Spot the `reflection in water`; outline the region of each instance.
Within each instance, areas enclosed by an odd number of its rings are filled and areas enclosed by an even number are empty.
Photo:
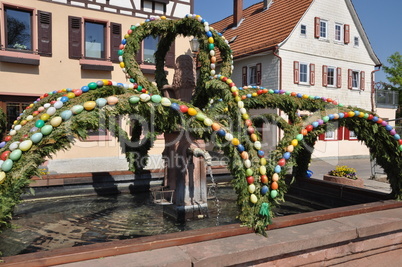
[[[180,223],[168,216],[163,211],[170,207],[154,204],[150,192],[138,193],[134,196],[129,194],[106,196],[75,197],[39,200],[21,203],[16,210],[11,229],[6,229],[0,236],[0,250],[4,256],[8,256],[60,248],[79,246],[96,243],[177,232],[210,227],[235,223],[240,223],[235,219],[237,214],[236,197],[234,190],[226,185],[214,183],[214,197],[208,201],[208,218],[199,220],[197,219]],[[285,202],[280,208],[275,210],[276,216],[312,211],[318,208],[305,205],[298,205],[299,199],[295,203]]]

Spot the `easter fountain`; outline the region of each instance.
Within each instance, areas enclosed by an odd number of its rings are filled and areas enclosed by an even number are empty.
[[[195,139],[211,141],[229,157],[228,167],[233,177],[232,184],[238,196],[239,218],[243,225],[264,235],[273,218],[272,207],[283,201],[287,188],[285,180],[289,167],[295,165],[293,174],[299,182],[303,182],[315,140],[331,122],[335,121],[356,133],[359,139],[369,147],[373,156],[388,175],[392,190],[392,197],[400,200],[402,196],[402,139],[389,124],[371,112],[355,107],[346,107],[332,99],[281,90],[274,90],[256,86],[237,87],[230,77],[233,66],[229,44],[220,33],[213,31],[202,17],[190,15],[183,19],[175,21],[157,17],[131,27],[122,42],[119,52],[121,67],[130,83],[119,83],[107,80],[93,82],[71,92],[55,91],[47,93],[28,107],[15,123],[0,145],[1,170],[0,175],[0,201],[1,207],[0,224],[6,224],[25,187],[29,184],[31,176],[37,174],[37,166],[43,162],[45,157],[61,149],[68,149],[75,140],[66,136],[86,138],[86,130],[99,128],[99,121],[106,121],[108,128],[119,140],[124,149],[131,171],[138,171],[142,168],[133,154],[146,157],[154,139],[161,133],[189,132],[193,136],[178,147],[186,156]],[[201,63],[198,80],[190,100],[184,97],[178,98],[162,93],[169,90],[164,67],[164,59],[169,48],[177,35],[196,36],[200,41],[200,52],[197,57]],[[142,74],[134,57],[142,40],[149,35],[161,35],[157,51],[155,79],[157,86],[149,82]],[[141,147],[130,147],[125,145],[140,138],[140,134],[131,136],[109,118],[124,114],[138,114],[148,119],[147,124],[153,126],[154,132],[144,133],[148,139]],[[284,133],[275,150],[268,154],[263,151],[260,136],[256,128],[263,121],[276,123]],[[274,114],[264,114],[264,108],[277,108],[286,113],[291,123]],[[174,184],[184,187],[184,193],[191,191],[184,179],[177,179]],[[247,109],[261,109],[261,116],[254,118],[249,116]],[[297,116],[297,110],[309,111],[314,114],[303,119]],[[134,123],[133,132],[142,133],[142,126]],[[220,73],[218,73],[216,63],[220,59]],[[201,143],[195,148],[204,148]],[[205,183],[200,180],[199,187]]]

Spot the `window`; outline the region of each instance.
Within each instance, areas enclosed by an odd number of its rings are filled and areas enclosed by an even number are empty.
[[[308,64],[304,63],[300,63],[300,77],[299,79],[300,83],[305,83],[305,84],[309,82],[308,77],[309,71]]]
[[[11,129],[11,127],[18,116],[24,111],[27,106],[37,99],[37,97],[29,96],[17,96],[1,95],[0,93],[0,108],[2,108],[5,113],[6,117],[6,125],[7,129]]]
[[[28,50],[33,51],[32,42],[32,11],[20,10],[15,9],[11,8],[5,8],[6,36],[6,48],[9,49],[24,50]]]
[[[335,26],[335,41],[342,42],[343,42],[343,25],[338,23],[336,23]]]
[[[357,71],[353,71],[352,74],[352,88],[356,89],[359,88],[359,72]]]
[[[359,46],[359,37],[355,36],[354,39],[354,46],[357,47]]]
[[[40,56],[51,56],[52,54],[51,13],[39,10],[35,12],[34,8],[28,8],[11,5],[4,5],[4,9],[0,11],[1,12],[0,17],[4,17],[4,20],[0,22],[0,31],[4,34],[4,38],[1,39],[1,48],[0,52],[2,56],[0,61],[5,62],[32,65],[40,65]]]
[[[336,72],[336,68],[334,67],[328,67],[327,78],[327,85],[330,86],[335,86]]]
[[[251,66],[253,67],[249,67],[249,83],[247,84],[252,85],[256,85],[257,77],[257,71],[256,66]]]
[[[102,23],[97,23],[89,21],[85,21],[85,57],[88,58],[104,59],[106,58],[105,49],[105,31],[106,25]]]
[[[111,62],[119,62],[117,53],[121,42],[121,24],[111,22],[87,19],[85,20],[79,17],[69,16],[69,58],[74,59],[80,59],[81,69],[112,71],[113,69]],[[107,29],[111,33],[107,34]],[[106,38],[110,36],[110,40]]]
[[[242,71],[242,82],[243,86],[250,85],[261,85],[261,63],[257,63],[256,65],[247,66],[243,66]]]
[[[361,71],[349,69],[348,72],[348,89],[356,89],[365,90],[365,72],[363,71]]]
[[[152,1],[142,0],[141,3],[141,9],[144,11],[151,13],[162,14],[166,14],[166,3],[167,5],[169,1],[167,0],[158,0]]]
[[[320,33],[319,37],[323,39],[327,39],[327,21],[323,20],[320,20]]]
[[[354,131],[349,131],[349,140],[354,139],[352,140],[357,139],[357,136]]]
[[[149,36],[144,39],[144,63],[151,64],[155,64],[155,60],[154,53],[156,52],[159,40],[159,38],[157,37]]]
[[[332,131],[329,131],[325,132],[325,140],[336,140],[336,133],[333,129]]]
[[[306,36],[307,32],[307,26],[303,24],[301,24],[300,32],[301,36]]]

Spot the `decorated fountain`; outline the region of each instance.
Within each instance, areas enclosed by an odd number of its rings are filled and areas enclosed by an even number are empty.
[[[39,175],[37,167],[44,162],[45,158],[62,149],[68,149],[73,145],[75,138],[86,138],[88,129],[98,129],[100,121],[104,121],[109,131],[118,138],[128,161],[130,171],[137,172],[143,168],[135,155],[146,157],[157,135],[164,133],[168,136],[180,132],[190,133],[182,148],[194,147],[202,148],[201,140],[212,142],[231,159],[226,163],[233,177],[232,183],[238,197],[239,218],[245,226],[252,228],[258,233],[265,234],[273,216],[272,207],[283,201],[287,188],[284,178],[293,166],[292,176],[304,178],[316,139],[334,121],[355,132],[359,139],[369,147],[371,154],[386,172],[392,189],[392,198],[402,199],[402,140],[393,127],[375,114],[357,107],[345,106],[333,99],[288,91],[271,89],[259,86],[237,86],[230,77],[233,69],[233,59],[228,41],[216,31],[200,15],[188,15],[181,20],[169,20],[164,17],[154,17],[131,27],[124,36],[119,51],[120,66],[127,77],[127,82],[116,82],[108,80],[95,81],[76,89],[65,89],[48,92],[29,105],[15,121],[11,129],[6,133],[0,145],[0,225],[5,225],[10,220],[13,209],[20,201],[20,197],[33,175]],[[177,35],[197,37],[201,43],[197,61],[201,63],[197,82],[189,97],[181,97],[164,94],[169,86],[164,69],[164,59],[169,48]],[[155,83],[151,83],[142,73],[134,56],[144,38],[151,35],[161,37],[155,54],[156,62]],[[268,153],[262,149],[261,135],[257,130],[263,121],[275,122],[284,133],[275,150]],[[112,117],[126,114],[137,114],[147,119],[146,124],[153,126],[154,132],[144,132],[143,124],[133,123],[132,132],[128,133],[120,127]],[[264,114],[265,108],[278,108],[287,115],[289,122],[275,114]],[[127,145],[140,139],[142,133],[145,139],[142,146],[134,147]],[[261,109],[260,116],[251,118],[249,109]],[[300,110],[307,111],[312,115],[302,118],[296,115]],[[174,183],[185,187],[184,179],[180,179]]]

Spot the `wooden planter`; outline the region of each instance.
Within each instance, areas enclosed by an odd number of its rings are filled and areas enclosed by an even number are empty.
[[[360,178],[356,179],[351,179],[344,177],[340,177],[328,175],[324,175],[323,177],[325,181],[328,181],[340,184],[346,185],[363,188],[364,187],[364,183],[363,179]]]

